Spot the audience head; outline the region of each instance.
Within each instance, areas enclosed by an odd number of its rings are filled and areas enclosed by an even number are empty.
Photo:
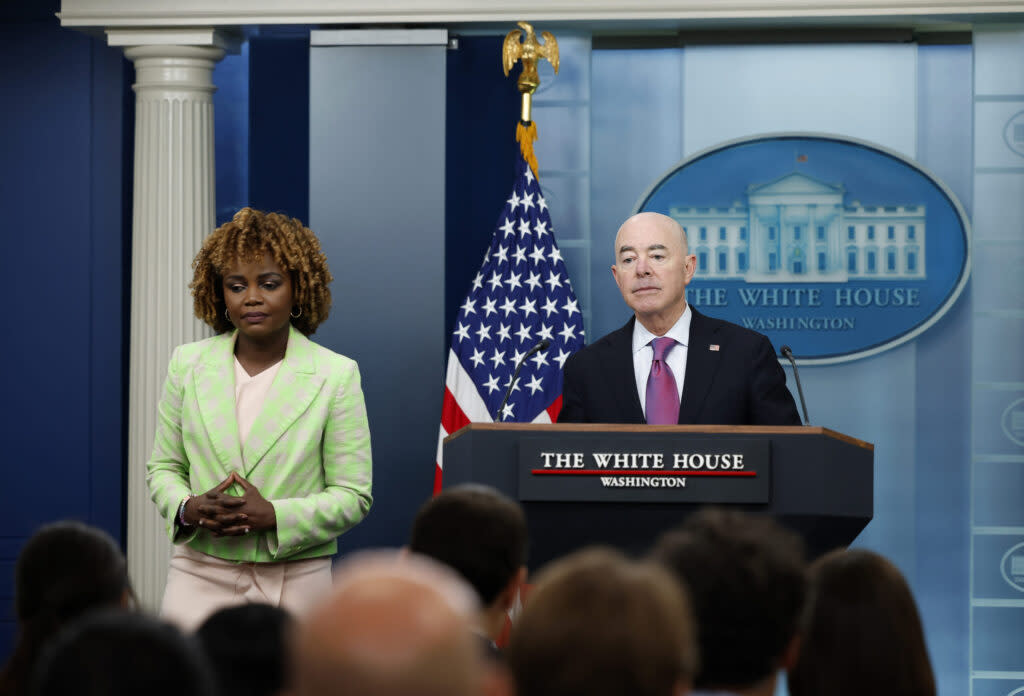
[[[333,278],[328,268],[325,255],[315,234],[298,220],[278,213],[267,213],[246,206],[207,237],[193,262],[193,279],[190,285],[193,294],[195,315],[221,334],[236,328],[226,313],[223,283],[224,272],[240,262],[256,261],[268,255],[289,277],[294,306],[291,323],[296,329],[306,335],[312,335],[328,315],[331,304],[329,285]]]
[[[214,696],[213,686],[204,660],[195,645],[170,625],[142,614],[119,611],[97,613],[84,618],[69,627],[44,652],[35,671],[33,687],[29,693],[33,696],[142,696]]]
[[[653,564],[631,561],[613,550],[591,549],[577,552],[551,564],[540,575],[515,626],[506,653],[518,696],[667,696],[687,693],[698,662],[693,621],[685,591],[665,570]]]
[[[920,619],[912,593],[900,571],[883,557],[868,550],[836,550],[811,565],[810,587],[800,656],[788,675],[789,692],[793,696],[888,694],[894,696],[935,696],[936,689]]]
[[[492,488],[480,485],[466,484],[447,489],[428,501],[419,509],[413,524],[409,545],[411,551],[431,557],[454,569],[473,587],[486,607],[498,605],[503,611],[511,605],[524,578],[527,546],[527,528],[524,514],[520,505]]]
[[[209,660],[218,694],[225,696],[232,694],[244,694],[248,696],[271,696],[282,692],[290,686],[286,668],[286,637],[291,628],[292,620],[289,614],[281,608],[261,603],[249,603],[222,609],[211,615],[197,630],[196,637],[203,652]]]
[[[652,552],[653,558],[666,566],[687,586],[696,612],[702,664],[695,681],[697,689],[739,690],[774,684],[778,668],[786,666],[793,656],[798,624],[806,592],[805,566],[801,539],[769,518],[733,510],[705,508],[688,517],[681,527],[663,535]]]
[[[124,607],[134,603],[124,556],[115,541],[103,531],[78,522],[64,521],[45,525],[31,537],[21,551],[15,564],[14,602],[18,625],[18,637],[11,656],[0,677],[0,694],[25,693],[29,677],[44,644],[64,626],[90,611],[102,608]]]
[[[450,569],[427,558],[411,554],[380,552],[358,554],[339,565],[331,597],[309,615],[300,628],[293,648],[295,693],[299,696],[474,696],[479,693],[484,659],[471,628],[478,603],[472,589]]]

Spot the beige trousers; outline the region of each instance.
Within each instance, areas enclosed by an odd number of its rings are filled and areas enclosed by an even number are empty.
[[[331,561],[329,557],[304,560],[267,563],[242,563],[223,560],[197,551],[181,543],[176,546],[170,564],[160,615],[186,632],[191,632],[198,628],[207,617],[221,608],[248,603],[264,603],[280,607],[299,617],[328,593],[332,585]]]

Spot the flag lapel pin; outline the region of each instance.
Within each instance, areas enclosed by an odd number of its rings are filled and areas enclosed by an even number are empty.
[[[720,350],[720,346],[717,344],[711,344],[709,345],[709,349],[710,351],[714,351],[716,352]]]

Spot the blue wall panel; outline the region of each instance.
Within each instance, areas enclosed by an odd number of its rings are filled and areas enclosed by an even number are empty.
[[[457,50],[448,51],[446,65],[445,188],[445,295],[445,336],[451,336],[459,306],[464,300],[490,241],[500,213],[512,189],[518,146],[514,138],[519,111],[520,97],[511,78],[502,78],[500,63],[494,58],[500,55],[502,37],[459,37]]]
[[[1020,672],[1021,658],[1024,653],[1024,607],[975,607],[973,611],[974,631],[974,657],[973,668],[978,671],[993,672]]]
[[[1021,696],[1024,692],[1024,684],[1021,680],[1013,679],[994,679],[992,680],[978,680],[973,683],[973,696]]]
[[[972,565],[973,586],[976,596],[994,600],[1019,600],[1024,592],[1024,548],[1024,527],[1015,532],[989,535],[979,535],[974,542]]]
[[[431,495],[440,418],[444,366],[448,337],[443,333],[445,193],[444,189],[446,46],[315,46],[310,51],[310,226],[318,234],[334,277],[332,311],[313,339],[359,362],[371,433],[374,470],[374,505],[367,519],[338,541],[343,552],[366,546],[398,546],[405,542],[416,508]]]
[[[249,135],[250,43],[245,41],[238,53],[225,55],[214,67],[213,81],[217,88],[213,97],[214,109],[215,157],[215,201],[217,226],[229,220],[237,210],[249,204],[249,159],[250,139]]]
[[[1018,457],[1003,459],[983,457],[976,458],[973,477],[973,524],[977,526],[1024,526],[1024,506],[1020,503],[1024,489],[1024,469]]]
[[[309,37],[303,36],[254,36],[249,42],[248,137],[248,185],[249,203],[257,209],[284,212],[309,224]]]
[[[0,518],[0,601],[9,607],[12,596],[11,565],[25,539],[43,522],[72,517],[103,527],[117,539],[123,538],[125,336],[128,328],[124,301],[128,278],[125,256],[125,210],[131,199],[125,197],[126,149],[123,134],[129,72],[121,52],[85,35],[60,29],[53,19],[0,24],[0,132],[4,134],[0,165],[5,174],[0,203],[7,215],[4,238],[8,245],[7,285],[14,291],[16,321],[0,346],[0,362],[8,366],[5,388],[9,404],[0,428],[8,461],[0,470],[0,487],[5,493]],[[14,624],[0,622],[0,656],[7,653]]]
[[[967,437],[970,397],[970,312],[973,277],[963,295],[943,318],[918,338],[914,401],[915,413],[916,486],[914,498],[917,559],[913,572],[914,587],[925,626],[932,662],[942,693],[962,693],[967,684],[968,657],[963,638],[968,633],[969,561],[969,509],[970,445]],[[972,82],[972,49],[970,45],[935,45],[917,47],[917,160],[949,187],[971,217],[973,190],[969,168],[964,166],[972,154],[970,137]]]

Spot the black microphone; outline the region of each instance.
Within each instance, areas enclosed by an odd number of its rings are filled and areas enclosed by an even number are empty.
[[[543,339],[536,344],[520,359],[512,376],[510,383],[499,408],[496,421],[503,421],[503,410],[507,402],[510,397],[517,380],[521,368],[527,359],[536,353],[542,350],[546,350],[550,345],[550,339]]]
[[[798,392],[804,417],[804,424],[809,425],[809,418],[796,363],[791,349],[787,344],[781,347],[781,354],[789,360],[793,368],[795,380],[798,388]]]

